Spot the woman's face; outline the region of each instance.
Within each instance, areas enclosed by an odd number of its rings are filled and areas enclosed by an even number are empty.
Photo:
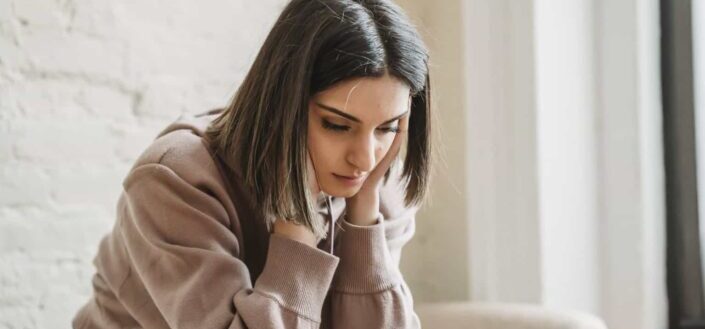
[[[378,78],[365,77],[346,80],[314,95],[309,104],[308,137],[308,148],[320,187],[327,194],[338,197],[350,197],[356,194],[367,176],[387,153],[395,137],[399,127],[399,118],[409,114],[410,104],[410,89],[407,85],[388,74]]]

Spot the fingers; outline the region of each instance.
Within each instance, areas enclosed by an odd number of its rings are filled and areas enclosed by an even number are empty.
[[[402,144],[406,137],[407,132],[408,128],[408,115],[400,119],[399,126],[399,132],[397,133],[387,154],[383,159],[381,163],[385,162],[386,167],[384,171],[386,171],[391,163],[398,155],[401,149]]]
[[[383,172],[386,172],[391,165],[393,161],[397,158],[401,149],[402,144],[405,138],[405,132],[399,132],[395,137],[395,138],[391,145],[389,150],[383,159],[380,164],[383,165]]]
[[[400,132],[396,134],[392,143],[389,149],[386,154],[373,171],[367,179],[377,180],[381,179],[398,155],[401,149],[402,144],[406,136],[406,122],[402,122],[406,117],[400,121],[399,125],[400,129]]]
[[[308,185],[312,196],[317,198],[320,194],[321,190],[317,177],[317,173],[314,166],[312,158],[309,152],[307,151],[308,158],[307,163],[308,176],[309,180],[309,184]]]

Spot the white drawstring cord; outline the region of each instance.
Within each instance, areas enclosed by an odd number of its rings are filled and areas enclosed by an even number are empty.
[[[328,212],[329,228],[329,233],[328,233],[330,244],[330,254],[334,254],[334,227],[332,211],[331,205],[330,201],[329,196],[325,196],[325,199]]]

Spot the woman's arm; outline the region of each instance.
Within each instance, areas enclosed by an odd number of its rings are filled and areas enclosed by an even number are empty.
[[[394,237],[385,238],[385,222],[363,227],[354,226],[346,221],[342,223],[344,231],[337,248],[341,262],[333,284],[332,297],[332,329],[351,328],[402,328],[407,329],[420,328],[420,322],[415,312],[411,293],[389,250],[398,251],[389,247],[390,241],[398,245],[404,244]],[[396,219],[403,221],[410,223],[414,219]]]
[[[338,257],[279,234],[271,235],[266,264],[256,283],[252,287],[249,271],[240,258],[237,238],[228,228],[230,220],[222,204],[207,192],[207,187],[192,185],[169,167],[153,162],[134,169],[125,185],[125,200],[120,230],[132,262],[132,271],[147,291],[150,300],[141,302],[155,305],[164,328],[310,328],[319,326],[322,305],[339,261]],[[124,286],[118,295],[128,296],[132,293]],[[138,307],[133,312],[143,312]]]
[[[403,246],[413,237],[415,230],[415,216],[417,209],[404,206],[403,199],[403,188],[400,184],[397,173],[390,176],[389,182],[380,188],[380,208],[378,220],[373,225],[363,226],[352,224],[343,218],[339,219],[342,229],[336,240],[336,253],[341,259],[332,287],[332,329],[351,328],[420,328],[420,322],[414,310],[413,297],[399,269],[399,263]]]

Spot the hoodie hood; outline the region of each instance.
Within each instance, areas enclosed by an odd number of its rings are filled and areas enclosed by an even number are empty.
[[[200,137],[205,137],[205,132],[210,123],[224,111],[224,109],[220,108],[197,114],[182,114],[177,119],[158,134],[157,138],[174,131],[184,129],[189,130],[194,134]]]

